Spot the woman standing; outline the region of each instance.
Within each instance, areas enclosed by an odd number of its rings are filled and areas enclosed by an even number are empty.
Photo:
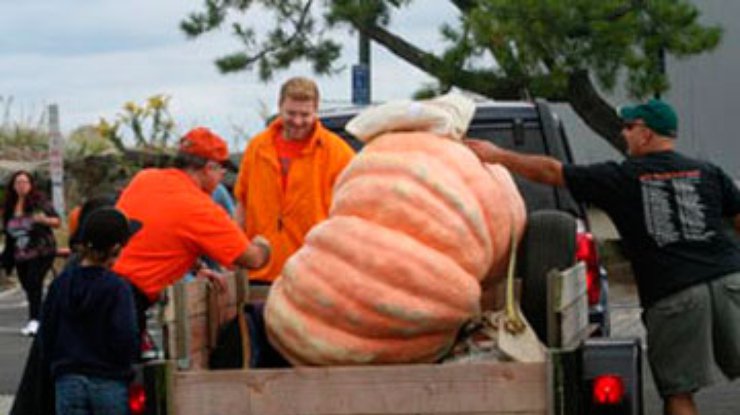
[[[26,294],[29,306],[29,321],[21,331],[22,335],[31,336],[36,335],[42,298],[44,277],[52,266],[56,252],[56,244],[52,229],[60,226],[61,221],[46,197],[36,189],[34,181],[30,173],[26,171],[18,171],[11,176],[7,186],[3,214],[3,221],[5,237],[5,250],[3,254],[4,268],[9,269],[14,264],[21,284]]]

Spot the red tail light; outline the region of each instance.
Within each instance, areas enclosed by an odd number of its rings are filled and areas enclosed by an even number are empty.
[[[144,387],[138,383],[132,383],[129,388],[129,407],[131,415],[140,415],[144,414],[146,407],[146,395]]]
[[[600,405],[618,405],[623,401],[625,393],[625,385],[623,379],[617,375],[601,375],[594,379],[593,386],[593,403]]]
[[[601,288],[599,276],[599,265],[596,244],[591,234],[587,232],[579,232],[577,236],[576,256],[576,260],[582,261],[586,264],[587,286],[588,301],[590,306],[598,303],[601,295]]]

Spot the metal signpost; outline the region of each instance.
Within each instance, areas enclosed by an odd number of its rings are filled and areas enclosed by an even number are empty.
[[[53,104],[48,106],[49,122],[49,157],[50,173],[52,188],[52,200],[54,208],[61,217],[66,217],[65,213],[63,171],[63,157],[64,141],[60,129],[58,105]]]
[[[370,67],[366,64],[357,64],[352,66],[352,103],[356,105],[368,105],[370,102]]]

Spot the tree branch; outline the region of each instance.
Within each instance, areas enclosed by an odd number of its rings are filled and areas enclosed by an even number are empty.
[[[587,71],[580,71],[570,75],[568,84],[567,99],[573,109],[592,130],[601,136],[616,149],[624,154],[626,151],[626,144],[621,134],[621,121],[618,116],[615,108],[603,99],[601,97],[592,82]]]
[[[474,8],[476,4],[476,0],[451,0],[451,3],[458,8],[459,11],[464,14],[469,12]]]
[[[257,53],[251,56],[244,53],[238,53],[218,60],[217,63],[222,72],[234,72],[249,67],[269,55],[284,48],[293,43],[296,39],[305,37],[303,29],[307,21],[313,0],[309,0],[302,9],[298,19],[289,19],[293,26],[294,30],[290,37],[283,42],[273,44],[272,46],[264,48]],[[243,56],[243,58],[238,58],[239,62],[237,67],[232,67],[233,58]]]
[[[385,47],[394,54],[421,70],[442,81],[479,94],[502,99],[518,99],[521,83],[511,81],[496,75],[489,71],[459,70],[452,80],[445,72],[445,63],[438,57],[419,48],[396,35],[377,25],[362,25],[352,22],[356,29],[367,35],[373,40]]]
[[[627,4],[617,9],[608,15],[606,18],[607,21],[614,21],[620,19],[629,13],[638,10],[645,8],[644,0],[632,0]]]
[[[374,41],[384,46],[392,53],[447,85],[453,85],[462,89],[495,99],[508,100],[517,100],[522,98],[521,93],[526,89],[534,96],[541,97],[551,101],[558,102],[566,100],[567,96],[563,94],[560,88],[554,87],[549,76],[545,75],[528,78],[517,78],[498,76],[491,69],[481,70],[470,70],[458,69],[451,75],[445,62],[436,56],[421,49],[381,27],[376,25],[369,25],[361,26],[356,23],[352,22],[356,29],[364,33]]]

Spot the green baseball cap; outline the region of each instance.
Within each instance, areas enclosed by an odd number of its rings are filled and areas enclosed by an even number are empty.
[[[632,121],[640,119],[644,122],[646,126],[661,135],[674,138],[677,136],[678,118],[673,108],[668,104],[661,100],[655,99],[651,99],[645,103],[632,106],[626,106],[619,109],[619,115],[622,120],[627,121]]]

